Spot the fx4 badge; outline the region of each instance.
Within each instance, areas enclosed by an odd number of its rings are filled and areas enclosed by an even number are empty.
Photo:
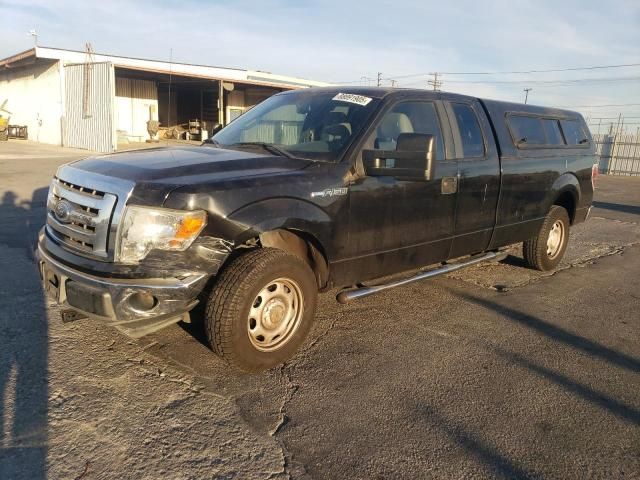
[[[341,187],[339,188],[329,188],[322,191],[316,192],[312,192],[311,195],[312,198],[319,197],[325,198],[330,197],[347,195],[349,189],[345,187]]]

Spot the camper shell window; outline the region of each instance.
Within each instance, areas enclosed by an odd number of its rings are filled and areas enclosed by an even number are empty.
[[[527,115],[509,115],[508,119],[508,123],[514,142],[517,147],[536,145],[543,145],[548,144],[540,117],[536,117]]]
[[[568,119],[554,118],[543,115],[516,113],[507,113],[507,124],[515,146],[520,149],[525,148],[563,148],[587,147],[589,143],[588,136],[578,119]]]
[[[585,132],[582,126],[578,120],[562,120],[560,121],[564,135],[567,144],[573,146],[585,146],[589,144],[588,136]]]

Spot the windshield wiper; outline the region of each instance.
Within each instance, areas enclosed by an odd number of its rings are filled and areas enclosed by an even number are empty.
[[[292,154],[272,144],[264,142],[239,142],[228,145],[230,147],[254,146],[258,146],[262,148],[270,153],[277,155],[282,156],[289,158],[296,158]]]

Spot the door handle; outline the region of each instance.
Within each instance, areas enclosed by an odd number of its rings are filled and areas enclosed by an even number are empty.
[[[441,194],[452,194],[457,192],[458,188],[458,180],[457,176],[445,176],[447,177],[442,177],[441,182]]]

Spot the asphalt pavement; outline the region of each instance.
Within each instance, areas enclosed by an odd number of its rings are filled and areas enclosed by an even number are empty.
[[[314,330],[300,353],[280,368],[251,376],[230,371],[204,344],[201,325],[176,325],[135,342],[110,329],[86,320],[62,325],[57,307],[44,298],[29,254],[33,237],[42,222],[47,183],[58,164],[84,156],[86,152],[15,141],[0,145],[0,266],[0,479],[79,478],[329,478],[388,479],[407,478],[640,478],[640,178],[601,176],[590,220],[572,229],[569,249],[558,272],[543,274],[524,268],[519,247],[513,247],[505,261],[476,266],[444,277],[399,288],[343,306],[335,303],[335,291],[321,295]]]

